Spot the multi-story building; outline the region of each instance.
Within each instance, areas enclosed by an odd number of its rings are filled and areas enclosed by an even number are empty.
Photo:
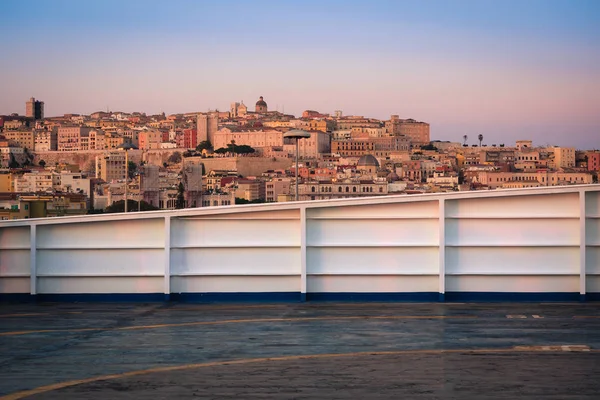
[[[277,202],[280,195],[288,195],[291,193],[290,190],[292,179],[287,177],[283,178],[274,178],[270,180],[265,183],[265,202]]]
[[[426,145],[430,143],[430,124],[423,122],[419,122],[412,119],[408,119],[404,120],[400,120],[398,127],[398,135],[404,135],[408,137],[411,142],[413,146],[417,147],[422,145]]]
[[[86,196],[79,194],[43,194],[45,195],[26,193],[2,193],[0,196],[0,220],[38,218],[73,215],[82,215],[87,213],[87,205]]]
[[[203,194],[202,201],[202,207],[224,206],[235,205],[235,196],[233,192],[228,193],[219,193]]]
[[[52,192],[53,188],[53,172],[49,170],[45,170],[41,171],[34,171],[30,173],[26,173],[18,177],[14,178],[14,192],[20,192],[38,193],[43,192]]]
[[[555,186],[573,184],[592,184],[592,175],[584,172],[560,172],[545,170],[539,170],[532,172],[508,172],[486,171],[479,171],[477,175],[477,181],[482,184],[487,186],[491,189],[506,187],[505,184],[510,184],[510,187],[518,187],[513,183],[517,182],[536,183],[540,186]]]
[[[331,180],[327,181],[308,181],[299,184],[299,200],[307,200],[330,199],[355,197],[378,196],[388,195],[388,185],[386,179],[366,179],[362,180],[346,179],[347,180],[335,181]]]
[[[351,130],[355,127],[370,127],[377,128],[381,126],[381,122],[377,120],[373,119],[366,118],[362,116],[347,116],[345,117],[341,117],[335,120],[336,122],[335,130]]]
[[[95,157],[95,162],[96,178],[102,179],[103,181],[108,182],[116,181],[125,179],[126,171],[126,155],[124,151],[110,151],[102,155]]]
[[[152,149],[157,149],[161,148],[162,138],[162,132],[157,130],[144,130],[139,133],[139,149],[147,150]]]
[[[44,102],[38,101],[33,98],[26,102],[26,117],[36,119],[34,120],[44,119]]]
[[[184,129],[181,135],[180,136],[181,140],[177,147],[186,148],[196,148],[198,144],[197,139],[197,129]]]
[[[298,140],[298,149],[300,157],[305,158],[316,158],[323,154],[331,152],[331,137],[328,133],[321,131],[309,131],[311,137]],[[284,139],[284,152],[290,155],[295,154],[296,142],[294,139]]]
[[[244,199],[250,201],[265,199],[265,182],[261,180],[239,179],[237,182],[237,187],[235,190],[235,197]]]
[[[586,152],[587,162],[587,167],[588,171],[600,171],[600,152],[598,151],[588,151],[590,152]]]
[[[34,151],[37,152],[57,151],[57,132],[56,128],[51,130],[47,130],[35,131],[34,144]]]
[[[513,164],[515,161],[515,151],[510,149],[491,148],[487,149],[480,150],[480,157],[479,164],[490,164],[494,165],[501,164]]]
[[[12,141],[19,146],[30,150],[34,150],[35,146],[35,135],[33,130],[19,130],[15,131],[7,131],[3,133],[3,134],[7,140]]]
[[[554,163],[557,168],[571,168],[575,167],[575,148],[559,147],[554,147],[553,149],[554,159]]]
[[[12,192],[13,190],[13,177],[11,173],[0,173],[0,193],[7,192]]]
[[[139,148],[139,130],[129,129],[127,129],[122,131],[122,135],[125,141],[134,145]]]
[[[79,126],[75,127],[59,127],[57,131],[57,151],[77,151],[81,150],[81,146],[82,138],[88,138],[90,131],[93,129],[88,127],[82,127]]]
[[[121,145],[129,139],[115,132],[110,133],[106,133],[104,136],[104,143],[101,142],[101,140],[98,140],[96,149],[101,150],[105,149],[112,150],[117,149]]]
[[[295,126],[299,129],[310,131],[315,131],[330,132],[335,129],[335,121],[326,119],[304,119],[302,120],[297,120],[293,121]]]
[[[214,133],[211,143],[215,149],[226,148],[233,140],[236,145],[247,145],[256,149],[259,149],[265,147],[282,147],[284,143],[283,138],[283,132],[273,129],[261,130],[239,129],[224,128]]]
[[[347,140],[335,140],[331,142],[331,152],[339,155],[343,157],[359,157],[365,154],[371,154],[377,157],[388,157],[391,152],[406,151],[410,150],[410,142],[408,138],[404,136],[390,136],[386,137],[369,137],[355,138]]]

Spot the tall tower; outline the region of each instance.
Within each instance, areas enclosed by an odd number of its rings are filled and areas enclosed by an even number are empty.
[[[26,103],[26,117],[35,119],[36,120],[44,118],[44,102],[36,101],[33,97],[28,101]]]
[[[204,141],[209,141],[213,144],[214,134],[218,129],[218,112],[211,112],[207,113],[203,113],[198,115],[197,122],[197,142],[198,144]]]
[[[207,127],[208,116],[205,114],[199,114],[197,118],[197,142],[198,144],[204,141],[208,140],[208,136]]]
[[[230,106],[230,118],[237,118],[238,116],[238,109],[240,105],[240,103],[238,102],[232,102]]]

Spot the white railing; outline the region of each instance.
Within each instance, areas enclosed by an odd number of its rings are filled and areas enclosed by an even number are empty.
[[[183,210],[8,221],[0,222],[0,296],[37,295],[41,298],[92,298],[96,295],[109,299],[118,294],[131,298],[200,296],[204,300],[227,299],[329,299],[343,298],[420,299],[492,298],[573,299],[586,294],[591,298],[600,294],[600,185],[577,186],[300,202],[190,209]]]

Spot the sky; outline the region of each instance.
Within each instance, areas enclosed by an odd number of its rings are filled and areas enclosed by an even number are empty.
[[[88,114],[101,110],[171,114],[215,109],[228,110],[231,102],[242,101],[252,109],[259,96],[264,96],[270,109],[298,115],[307,108],[328,114],[340,109],[345,114],[387,119],[393,114],[430,123],[432,140],[462,141],[465,134],[474,145],[479,134],[484,134],[484,144],[514,144],[514,140],[533,139],[535,145],[572,146],[581,149],[600,148],[600,0],[363,0],[275,0],[271,1],[191,0],[0,0],[2,51],[0,58],[0,114],[25,113],[25,103],[31,96],[45,102],[46,117],[72,113]]]

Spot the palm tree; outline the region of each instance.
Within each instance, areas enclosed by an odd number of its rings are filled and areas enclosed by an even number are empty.
[[[481,142],[482,144],[483,138],[484,138],[482,134],[479,134],[478,137],[479,143],[479,147],[481,147]]]
[[[463,137],[463,146],[466,146],[467,143],[466,143],[468,139],[468,135],[467,137],[466,133]]]

